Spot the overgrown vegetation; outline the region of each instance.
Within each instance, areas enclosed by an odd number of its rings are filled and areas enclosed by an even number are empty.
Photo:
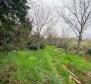
[[[0,0],[0,84],[76,84],[76,82],[78,82],[82,84],[91,84],[91,48],[91,44],[90,46],[91,40],[89,39],[83,39],[83,34],[89,25],[88,23],[91,22],[90,20],[91,16],[91,9],[90,4],[91,6],[91,1],[89,0],[72,0],[72,7],[70,2],[68,5],[69,7],[64,7],[63,11],[66,12],[62,14],[61,17],[68,24],[64,25],[61,24],[61,28],[62,28],[60,36],[57,34],[59,33],[54,30],[58,27],[60,20],[59,22],[59,17],[60,15],[58,14],[59,10],[57,11],[53,9],[56,8],[52,6],[52,7],[48,5],[45,0]],[[71,36],[63,29],[67,29],[68,32],[68,27],[70,27],[74,32],[77,37]],[[69,10],[69,12],[65,10],[65,9]]]
[[[13,51],[9,53],[7,54],[9,55],[1,54],[0,59],[0,70],[1,84],[7,84],[7,83],[3,83],[3,81],[5,82],[8,74],[10,74],[9,78],[10,77],[12,78],[8,79],[8,83],[10,84],[12,84],[11,80],[12,81],[14,82],[14,80],[16,81],[15,84],[69,84],[67,83],[72,84],[69,82],[72,82],[72,80],[70,80],[69,75],[70,75],[65,69],[63,66],[63,65],[68,66],[69,64],[71,69],[73,67],[77,70],[82,74],[83,73],[87,73],[85,72],[91,71],[91,63],[86,61],[82,58],[80,58],[80,57],[73,54],[65,54],[64,50],[56,48],[57,47],[49,46],[45,47],[47,48],[37,51]],[[76,74],[79,72],[75,72]],[[75,83],[71,83],[73,84],[75,84]],[[2,72],[3,70],[3,74]],[[3,56],[4,55],[6,56]]]

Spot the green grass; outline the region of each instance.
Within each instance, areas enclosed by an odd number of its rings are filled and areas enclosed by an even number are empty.
[[[70,82],[69,84],[74,84],[72,80],[72,82],[69,81],[69,74],[63,67],[63,65],[67,65],[69,64],[75,67],[78,71],[83,72],[91,71],[91,63],[88,62],[84,60],[78,56],[77,56],[74,54],[65,54],[63,50],[52,46],[47,46],[45,49],[37,51],[13,51],[8,54],[8,55],[1,53],[0,58],[0,65],[1,71],[4,67],[4,66],[10,63],[15,63],[16,65],[16,71],[13,73],[15,78],[18,80],[19,80],[23,83],[20,84],[61,84],[65,83],[63,84],[68,84],[68,81]]]

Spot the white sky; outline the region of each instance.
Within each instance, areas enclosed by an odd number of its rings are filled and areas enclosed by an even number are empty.
[[[59,20],[59,22],[56,26],[54,30],[56,31],[59,36],[60,36],[62,31],[61,31],[64,27],[65,29],[70,35],[71,36],[75,36],[74,32],[71,30],[71,27],[69,30],[66,24],[61,20],[60,22]],[[68,0],[42,0],[47,2],[45,3],[48,4],[50,6],[54,6],[55,5],[57,7],[62,7],[62,5],[66,4],[70,1]],[[85,33],[84,31],[84,36],[83,34],[84,38],[91,38],[91,27],[89,27],[86,31]]]

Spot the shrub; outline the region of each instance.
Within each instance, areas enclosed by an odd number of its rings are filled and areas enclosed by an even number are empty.
[[[32,50],[37,50],[38,47],[37,44],[33,44],[30,42],[28,42],[26,46],[27,49]],[[40,43],[40,49],[42,49],[46,46],[45,45],[44,43]]]
[[[91,55],[91,49],[88,49],[86,53],[90,55]]]
[[[42,49],[45,47],[44,40],[44,39],[41,35],[41,39],[40,37],[41,41],[38,41],[38,38],[36,33],[32,35],[31,35],[29,40],[28,41],[26,45],[26,48],[30,50],[37,50],[38,49],[38,45],[39,43],[39,48]]]

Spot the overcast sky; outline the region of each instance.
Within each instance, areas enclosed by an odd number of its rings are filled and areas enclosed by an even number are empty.
[[[61,20],[57,23],[57,24],[54,29],[55,33],[56,31],[59,36],[60,36],[63,28],[65,28],[65,29],[70,35],[71,36],[75,36],[74,32],[70,29],[72,28],[68,28],[66,24]],[[63,7],[63,5],[68,3],[70,1],[68,0],[42,0],[46,2],[45,3],[51,7],[52,8],[55,4],[55,7]],[[86,31],[85,33],[84,31],[84,36],[83,34],[84,38],[91,38],[91,27],[89,27]],[[60,17],[59,16],[59,18],[60,18]]]

